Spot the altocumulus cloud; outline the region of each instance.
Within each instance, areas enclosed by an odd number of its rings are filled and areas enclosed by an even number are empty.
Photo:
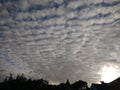
[[[99,71],[104,64],[109,63],[119,66],[120,64],[120,41],[119,43],[120,37],[120,1],[118,0],[59,0],[0,0],[0,73],[0,80],[1,80],[10,73],[12,73],[15,75],[22,73],[29,77],[38,78],[42,77],[43,78],[50,80],[54,82],[60,82],[64,81],[69,78],[72,82],[73,81],[80,79],[88,81],[90,83],[99,81],[100,79]]]

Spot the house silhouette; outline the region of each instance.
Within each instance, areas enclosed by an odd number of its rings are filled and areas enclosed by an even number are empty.
[[[113,81],[109,83],[100,82],[102,83],[100,84],[95,84],[93,83],[90,88],[90,90],[120,90],[120,78],[118,78]]]

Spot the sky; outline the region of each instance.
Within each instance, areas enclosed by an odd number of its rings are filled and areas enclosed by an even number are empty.
[[[72,82],[79,80],[83,80],[89,83],[95,82],[99,82],[101,79],[101,74],[104,67],[111,67],[117,70],[117,72],[120,76],[120,41],[120,0],[0,0],[0,82],[7,76],[11,73],[15,76],[22,73],[26,76],[34,79],[41,78],[47,79],[51,82],[55,83],[64,82],[68,79]]]

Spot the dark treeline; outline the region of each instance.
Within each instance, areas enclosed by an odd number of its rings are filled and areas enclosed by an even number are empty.
[[[70,83],[68,79],[66,82],[67,83],[61,83],[57,85],[53,85],[49,84],[49,81],[42,79],[35,80],[29,79],[28,79],[22,74],[23,75],[19,75],[16,77],[14,79],[11,73],[10,76],[6,78],[3,82],[0,83],[0,90],[89,90],[88,85],[87,87],[87,82],[80,80],[75,82],[71,84]]]

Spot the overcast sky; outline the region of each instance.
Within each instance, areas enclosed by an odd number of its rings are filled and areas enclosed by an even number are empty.
[[[119,69],[120,63],[120,0],[0,0],[0,82],[4,77],[9,75],[10,72],[16,75],[23,73],[28,77],[37,78],[43,78],[55,83],[60,82],[64,82],[67,78],[72,82],[79,80],[84,80],[88,82],[88,83],[100,81],[101,76],[100,74],[102,67],[110,65],[116,68],[120,73]]]

